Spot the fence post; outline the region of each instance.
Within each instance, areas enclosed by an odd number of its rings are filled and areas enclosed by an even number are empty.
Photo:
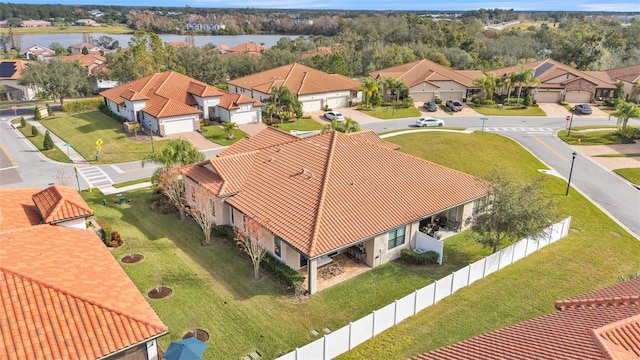
[[[471,271],[471,267],[470,265],[472,264],[467,265],[467,266],[469,269],[468,273],[467,284],[466,286],[469,286],[470,284]]]
[[[350,351],[352,348],[352,322],[349,322],[349,330],[348,347]]]
[[[434,281],[434,289],[433,302],[431,303],[435,304],[436,302],[437,290],[437,286],[438,280]]]
[[[513,247],[511,262],[512,265],[514,263],[515,251],[515,244],[512,244],[511,247]]]
[[[415,315],[417,312],[417,303],[418,293],[418,289],[414,290],[414,305],[413,314]]]
[[[449,296],[453,294],[454,283],[456,276],[455,272],[453,272],[452,275],[452,279],[450,287],[450,294]]]
[[[394,326],[397,325],[397,312],[398,304],[398,300],[395,300],[394,303]]]
[[[487,260],[486,262],[487,257],[484,258],[483,269],[483,278],[487,277],[486,276],[486,268]]]
[[[538,238],[536,241],[537,245],[536,247],[536,251],[538,251],[540,247],[540,241]]]
[[[559,235],[562,237],[564,235],[565,225],[567,221],[567,219],[564,219],[562,222],[561,234]]]
[[[323,354],[322,358],[325,360],[327,360],[327,336],[326,333],[323,337]]]
[[[295,360],[298,360],[298,350],[300,349],[296,348],[294,352],[295,356]]]
[[[372,332],[371,337],[372,339],[375,335],[375,315],[376,311],[374,310],[372,313]]]
[[[529,255],[528,250],[529,239],[527,238],[525,238],[526,243],[525,248],[525,257]]]

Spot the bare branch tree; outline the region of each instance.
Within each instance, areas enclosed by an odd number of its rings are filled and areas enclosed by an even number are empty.
[[[250,257],[253,264],[254,270],[253,279],[259,279],[259,270],[260,264],[266,253],[267,249],[266,239],[268,238],[269,232],[256,221],[253,219],[248,219],[245,225],[246,231],[238,231],[236,238],[237,242]]]
[[[56,171],[55,180],[56,178],[56,183],[63,186],[69,186],[71,185],[69,175],[68,177],[63,168],[57,168]]]
[[[188,201],[191,215],[201,228],[205,237],[204,243],[208,245],[211,241],[211,234],[212,228],[216,225],[215,220],[215,214],[216,210],[214,200],[211,194],[199,187],[198,190],[193,190],[190,201]]]
[[[154,271],[154,275],[155,285],[156,285],[155,289],[157,293],[160,293],[162,286],[163,277],[162,276],[162,270],[159,265],[156,265]]]
[[[179,212],[181,221],[185,221],[185,207],[186,203],[184,182],[181,174],[176,166],[171,165],[167,165],[166,169],[159,175],[159,186],[161,190],[173,203],[177,208]]]

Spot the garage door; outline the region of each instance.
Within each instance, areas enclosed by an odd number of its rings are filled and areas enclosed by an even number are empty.
[[[337,108],[346,107],[348,106],[348,101],[347,97],[339,97],[337,98],[328,98],[326,102],[326,103],[329,107],[333,109]]]
[[[194,131],[193,119],[182,119],[180,120],[164,121],[163,126],[164,124],[164,129],[165,135],[167,135],[184,132]]]
[[[411,93],[411,96],[414,102],[421,102],[419,103],[425,102],[429,102],[434,101],[435,96],[435,92],[431,91],[426,92],[424,91],[415,91]]]
[[[320,100],[309,100],[303,102],[303,110],[304,112],[311,111],[315,111],[322,110],[322,101]]]
[[[539,90],[537,95],[536,93],[535,98],[537,102],[538,103],[556,103],[560,101],[560,92],[558,91],[545,91]]]
[[[233,113],[232,116],[231,121],[236,123],[237,124],[246,124],[259,122],[259,112],[257,111],[249,111],[247,112],[241,112]]]
[[[439,94],[439,98],[443,100],[443,102],[445,102],[450,99],[458,100],[462,101],[464,92],[462,91],[440,91]]]
[[[592,95],[591,92],[585,91],[567,91],[565,98],[565,102],[566,101],[570,103],[589,103],[591,100]]]

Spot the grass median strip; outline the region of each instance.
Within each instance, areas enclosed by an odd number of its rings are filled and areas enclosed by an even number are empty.
[[[12,122],[20,132],[24,135],[26,139],[30,141],[43,155],[52,160],[64,163],[72,163],[68,156],[61,150],[55,146],[51,149],[45,150],[43,146],[44,140],[44,134],[40,133],[34,137],[31,132],[31,125],[27,125],[26,127],[20,127],[20,121],[21,120],[17,119],[12,121]]]
[[[630,182],[636,185],[640,185],[640,168],[625,168],[621,169],[617,169],[613,171]]]

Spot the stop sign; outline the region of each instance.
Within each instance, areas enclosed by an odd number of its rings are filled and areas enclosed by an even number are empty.
[[[19,108],[15,105],[14,105],[10,108],[15,111],[16,110]]]
[[[568,114],[566,117],[566,121],[570,121],[570,117],[571,118]]]

